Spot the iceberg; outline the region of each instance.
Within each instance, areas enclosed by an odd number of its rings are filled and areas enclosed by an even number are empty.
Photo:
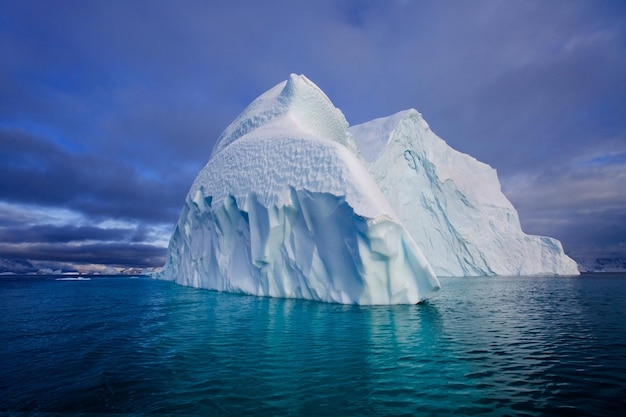
[[[434,296],[441,287],[436,275],[445,276],[553,274],[558,275],[578,274],[576,263],[564,254],[561,244],[553,238],[524,235],[515,209],[502,192],[495,169],[455,150],[434,134],[417,110],[409,110],[352,127],[322,91],[303,75],[293,75],[258,97],[220,135],[208,161],[191,186],[169,244],[167,262],[156,277],[195,287],[270,297],[300,298],[325,302],[366,305],[418,303]]]
[[[385,118],[373,120],[349,129],[359,144],[365,165],[438,276],[529,275],[579,275],[577,263],[565,255],[560,241],[549,237],[526,235],[522,230],[517,212],[503,193],[495,170],[490,166],[452,148],[432,131],[420,113],[411,109]]]
[[[288,80],[277,85],[251,103],[220,136],[206,165],[197,176],[188,194],[168,249],[168,259],[159,277],[189,286],[264,296],[298,298],[347,304],[414,304],[434,296],[441,286],[418,246],[400,221],[358,155],[358,145],[348,130],[347,120],[321,90],[305,77],[292,74]]]

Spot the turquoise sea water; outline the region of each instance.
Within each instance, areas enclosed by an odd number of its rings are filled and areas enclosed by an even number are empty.
[[[330,415],[334,416],[441,415],[623,415],[626,409],[626,274],[605,274],[566,278],[514,277],[470,278],[442,278],[442,292],[430,302],[414,306],[359,307],[218,293],[145,278],[103,277],[85,281],[57,281],[52,277],[0,277],[0,415],[81,415],[90,413],[138,415]]]

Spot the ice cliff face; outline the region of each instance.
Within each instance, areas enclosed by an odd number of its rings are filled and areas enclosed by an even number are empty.
[[[377,119],[349,129],[359,143],[367,168],[436,273],[441,276],[511,275],[557,274],[562,275],[578,275],[577,263],[565,255],[559,241],[548,237],[525,235],[521,229],[517,212],[502,192],[495,169],[453,149],[431,131],[428,125],[416,110],[408,110],[386,118]]]
[[[416,303],[434,295],[440,287],[434,272],[441,275],[480,275],[577,274],[576,264],[565,256],[558,240],[523,234],[515,209],[501,192],[495,171],[490,167],[454,150],[432,132],[419,113],[411,110],[349,128],[347,120],[320,89],[303,76],[293,75],[258,98],[220,135],[209,160],[192,185],[170,243],[167,262],[159,276],[186,285],[224,291],[267,296],[299,298],[338,303],[375,304]]]
[[[328,302],[367,304],[417,303],[433,295],[439,288],[439,283],[418,247],[399,221],[375,182],[356,155],[356,144],[348,131],[348,124],[343,115],[318,88],[303,76],[292,75],[289,80],[273,88],[253,102],[226,130],[219,139],[209,161],[192,185],[170,243],[168,260],[160,276],[182,284],[224,291],[279,297],[303,298]]]

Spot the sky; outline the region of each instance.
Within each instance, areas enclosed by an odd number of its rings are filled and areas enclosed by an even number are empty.
[[[192,181],[207,161],[219,133],[255,98],[294,73],[306,75],[324,91],[352,125],[412,108],[419,110],[434,131],[451,146],[495,167],[505,192],[519,212],[524,232],[560,238],[567,253],[575,257],[588,253],[626,255],[626,2],[615,0],[492,0],[454,1],[371,0],[261,1],[233,0],[70,1],[0,0],[0,259],[66,267],[78,265],[109,265],[119,267],[156,267],[164,264],[167,245]]]

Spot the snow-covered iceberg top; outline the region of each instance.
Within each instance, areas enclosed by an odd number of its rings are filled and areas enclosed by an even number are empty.
[[[189,194],[193,196],[202,188],[210,191],[213,200],[221,200],[230,196],[240,199],[252,194],[265,206],[274,205],[281,206],[290,202],[290,189],[302,189],[314,192],[323,192],[338,196],[343,196],[358,215],[374,218],[380,215],[395,217],[391,208],[363,164],[357,159],[357,145],[348,129],[348,123],[343,115],[320,89],[303,75],[292,74],[288,80],[281,83],[262,95],[246,108],[218,139],[209,162],[196,178]]]
[[[350,128],[343,114],[316,85],[302,75],[292,75],[251,103],[219,137],[209,161],[193,182],[169,246],[167,262],[159,276],[185,285],[265,296],[301,298],[329,302],[364,304],[417,303],[434,295],[440,287],[435,272],[444,275],[540,274],[577,274],[575,262],[565,256],[558,240],[524,235],[513,207],[501,192],[495,170],[469,156],[455,151],[433,133],[418,112],[411,110]]]

